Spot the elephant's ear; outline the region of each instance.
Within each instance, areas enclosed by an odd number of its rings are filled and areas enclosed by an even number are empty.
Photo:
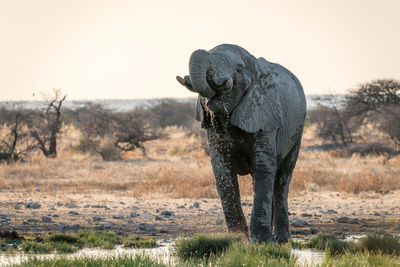
[[[254,133],[260,131],[272,131],[282,126],[282,112],[280,100],[278,93],[278,87],[275,83],[272,77],[268,72],[268,69],[257,62],[256,66],[257,74],[255,79],[246,92],[238,105],[233,112],[231,118],[231,123],[243,130],[250,133]]]
[[[202,103],[202,101],[203,97],[199,96],[197,100],[196,109],[195,119],[201,122],[201,127],[203,128],[207,128],[211,127],[211,117],[209,113],[207,111],[206,113]]]

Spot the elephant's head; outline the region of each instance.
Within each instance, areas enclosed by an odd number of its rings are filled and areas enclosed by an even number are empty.
[[[259,88],[265,88],[265,82],[268,74],[261,70],[257,59],[241,47],[233,45],[220,45],[209,51],[201,50],[197,50],[191,54],[189,65],[189,74],[184,77],[176,76],[178,82],[193,92],[199,93],[200,97],[199,99],[196,118],[203,121],[211,112],[213,117],[219,117],[228,118],[231,123],[248,132],[254,132],[253,128],[260,128],[254,131],[266,128],[262,126],[258,126],[262,120],[259,113],[266,113],[261,106],[258,110],[257,107],[264,104],[262,99],[245,99],[258,97],[253,94],[246,91]],[[251,113],[245,114],[250,109],[254,109],[253,114],[254,120],[258,120],[251,128],[241,125],[249,123],[244,121],[246,116],[251,116]],[[253,101],[258,101],[255,107]],[[245,97],[250,94],[251,96]]]

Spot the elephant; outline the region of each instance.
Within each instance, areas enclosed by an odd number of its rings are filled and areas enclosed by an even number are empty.
[[[183,77],[177,76],[176,79],[189,90],[198,94],[196,113],[195,117],[207,131],[211,162],[217,189],[222,205],[228,231],[244,233],[253,242],[286,242],[290,237],[288,211],[288,198],[289,186],[298,156],[306,113],[306,100],[302,86],[296,76],[283,66],[268,61],[261,57],[257,59],[242,47],[230,44],[222,44],[208,51],[199,49],[193,52],[189,61],[189,74]],[[244,214],[242,209],[237,175],[245,175],[250,173],[252,177],[254,197],[250,225],[250,235]]]

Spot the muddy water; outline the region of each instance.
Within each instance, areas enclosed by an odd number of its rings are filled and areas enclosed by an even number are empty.
[[[27,260],[31,257],[35,257],[39,259],[52,259],[58,257],[76,258],[83,257],[93,257],[102,258],[126,255],[128,256],[143,255],[149,256],[159,262],[173,267],[176,260],[172,254],[173,248],[172,250],[173,243],[163,243],[160,247],[149,249],[133,249],[118,247],[112,250],[108,250],[93,248],[85,248],[75,253],[66,255],[54,254],[33,255],[25,254],[0,254],[0,266],[5,266],[19,264]],[[300,266],[315,266],[321,264],[324,259],[325,254],[324,252],[311,249],[292,249],[291,251],[292,255],[296,257],[296,259]]]

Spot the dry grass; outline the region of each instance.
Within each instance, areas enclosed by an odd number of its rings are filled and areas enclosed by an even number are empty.
[[[170,137],[163,140],[154,140],[147,145],[148,158],[143,156],[138,152],[123,154],[123,161],[104,162],[100,156],[79,153],[71,149],[79,139],[77,132],[69,128],[63,137],[62,150],[57,159],[48,159],[39,154],[33,155],[24,162],[19,162],[9,165],[0,163],[0,188],[24,192],[40,188],[40,192],[49,194],[72,193],[103,192],[134,197],[148,196],[152,194],[175,198],[215,198],[217,194],[209,158],[200,148],[200,143],[194,136],[188,136],[183,130],[176,128],[166,129]],[[343,158],[333,152],[305,152],[300,154],[291,185],[291,195],[305,190],[316,191],[322,190],[346,192],[377,191],[386,191],[400,189],[400,156],[387,160],[384,156],[374,157],[365,157],[353,156],[349,158]],[[252,195],[252,190],[251,176],[239,177],[241,191],[242,195]],[[308,145],[312,139],[311,133],[305,133],[303,145]]]

